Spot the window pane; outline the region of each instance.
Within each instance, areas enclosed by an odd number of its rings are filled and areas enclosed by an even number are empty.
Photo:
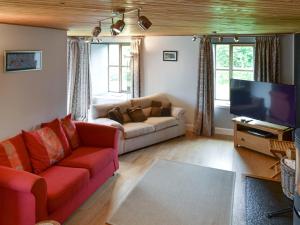
[[[224,100],[229,100],[229,71],[224,71],[216,70],[215,92],[215,99]]]
[[[109,65],[118,66],[119,64],[119,45],[117,44],[110,44],[109,47]]]
[[[110,67],[109,70],[109,91],[112,92],[119,92],[119,68],[117,67]]]
[[[229,45],[225,45],[217,44],[216,47],[216,68],[219,69],[228,69],[229,67]]]
[[[249,72],[251,71],[233,71],[232,78],[236,79],[247,80],[254,80],[254,75],[253,71]]]
[[[122,66],[129,66],[131,53],[131,49],[130,46],[122,46]]]
[[[122,91],[126,92],[130,92],[132,83],[130,71],[129,67],[123,67],[122,70]]]
[[[235,69],[239,68],[240,69],[253,69],[254,65],[254,59],[253,46],[233,46],[233,68]]]

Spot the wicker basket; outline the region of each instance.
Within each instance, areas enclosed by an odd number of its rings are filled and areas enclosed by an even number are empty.
[[[285,195],[293,201],[295,189],[295,161],[290,160],[288,161],[292,163],[288,163],[287,165],[288,159],[285,157],[281,159],[281,179],[282,189]],[[292,164],[293,165],[288,165],[288,164]]]

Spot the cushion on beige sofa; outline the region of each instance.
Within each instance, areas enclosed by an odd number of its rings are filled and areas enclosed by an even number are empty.
[[[146,123],[150,125],[153,125],[155,129],[155,131],[157,131],[170,127],[178,125],[178,121],[173,117],[150,117],[143,123]]]
[[[124,129],[124,133],[125,139],[133,138],[135,137],[144,135],[150,133],[155,132],[155,127],[152,125],[148,124],[144,122],[135,122],[133,123],[127,123],[123,125]]]

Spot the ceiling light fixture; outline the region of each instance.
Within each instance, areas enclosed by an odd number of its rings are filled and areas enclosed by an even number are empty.
[[[144,16],[140,16],[140,9],[138,9],[138,20],[137,22],[140,28],[145,31],[149,29],[152,25],[152,23],[148,18]]]
[[[118,35],[120,33],[117,33],[114,29],[114,23],[113,18],[111,18],[112,22],[110,29],[111,35],[114,36]]]
[[[223,41],[223,37],[221,36],[219,36],[218,39],[219,42],[222,42]]]
[[[195,35],[193,35],[192,40],[194,43],[197,39],[197,36]]]
[[[123,30],[125,26],[124,17],[124,13],[122,16],[122,20],[118,20],[115,24],[112,25],[112,29],[115,33],[120,34]]]
[[[99,20],[99,26],[97,26],[93,29],[92,34],[93,37],[98,37],[101,32],[101,23]]]
[[[233,42],[237,42],[235,43],[239,42],[239,37],[238,36],[234,36],[233,40],[235,41]]]

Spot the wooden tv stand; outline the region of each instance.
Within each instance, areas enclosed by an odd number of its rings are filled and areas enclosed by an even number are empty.
[[[289,141],[292,137],[292,133],[293,129],[288,127],[277,125],[271,123],[255,120],[245,117],[237,117],[232,119],[234,126],[234,147],[245,147],[249,149],[257,151],[274,157],[274,156],[270,151],[270,139],[275,139],[280,141],[284,140]]]

